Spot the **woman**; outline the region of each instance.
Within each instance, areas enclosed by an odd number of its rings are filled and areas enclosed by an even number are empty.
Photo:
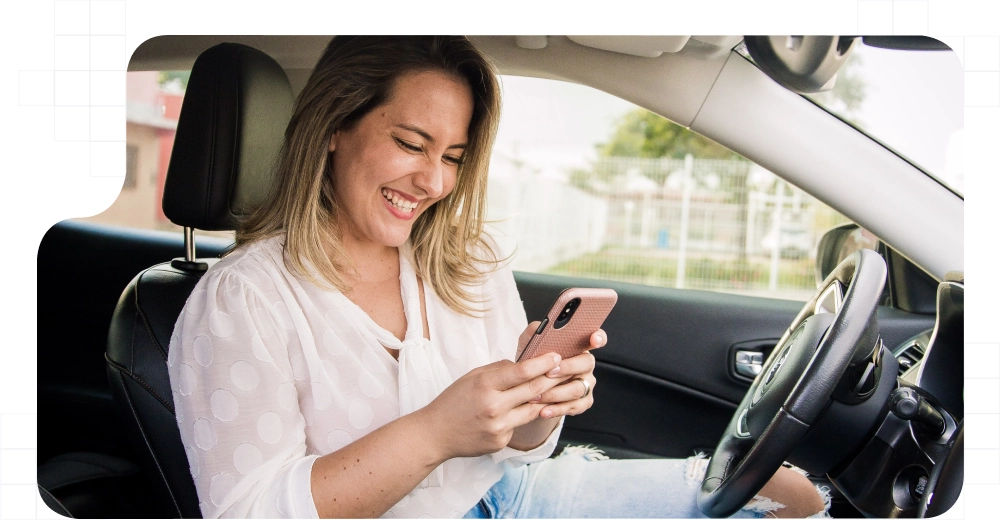
[[[580,414],[593,404],[594,361],[589,352],[566,360],[550,354],[515,364],[511,360],[530,334],[510,269],[483,232],[487,163],[499,116],[499,90],[493,69],[464,37],[338,37],[332,40],[297,100],[278,167],[278,186],[266,203],[237,233],[237,248],[202,277],[176,324],[168,361],[179,427],[205,516],[327,517],[509,515],[632,516],[636,508],[609,510],[605,499],[579,510],[585,498],[566,500],[565,493],[585,493],[592,499],[603,493],[567,485],[583,457],[550,458],[565,414]],[[617,468],[616,482],[632,487],[645,481],[641,503],[654,508],[649,514],[692,516],[695,488],[683,485],[683,461],[658,461],[637,474],[634,463],[608,461],[601,473]],[[815,500],[786,500],[776,513],[811,513],[823,505],[804,477],[779,471],[773,498],[795,498],[805,487]],[[606,343],[602,330],[590,338],[594,348]],[[775,509],[762,501],[748,515]]]

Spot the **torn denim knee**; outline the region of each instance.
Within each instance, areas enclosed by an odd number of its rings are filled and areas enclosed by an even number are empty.
[[[704,453],[700,452],[686,460],[684,473],[685,481],[690,487],[700,485],[704,480],[710,460]],[[763,516],[774,516],[774,511],[787,507],[781,503],[760,495],[755,495],[753,499],[740,510]],[[826,518],[830,516],[829,511],[831,504],[831,498],[830,489],[826,486],[817,485],[815,487],[824,504],[824,509],[807,518]],[[793,470],[808,477],[808,473],[794,466],[790,466]]]
[[[699,486],[704,480],[710,460],[704,452],[698,452],[694,456],[687,458],[685,466],[685,481],[689,487]]]
[[[588,445],[579,445],[577,446],[566,446],[557,457],[558,458],[566,456],[579,456],[588,461],[599,460],[607,460],[610,458],[601,450]]]
[[[824,503],[824,507],[822,511],[815,513],[807,518],[829,518],[830,516],[829,512],[832,500],[830,488],[827,486],[815,484],[816,489]]]

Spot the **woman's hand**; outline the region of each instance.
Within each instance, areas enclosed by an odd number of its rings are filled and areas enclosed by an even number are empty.
[[[545,374],[559,385],[535,396],[528,404],[542,404],[538,419],[516,429],[509,446],[523,451],[527,451],[541,444],[551,433],[558,423],[559,417],[566,415],[576,415],[589,409],[593,403],[593,388],[597,382],[593,375],[594,357],[588,352],[561,361],[558,367]],[[540,323],[536,321],[528,325],[519,338],[518,355],[522,351]],[[599,329],[590,338],[591,349],[606,345],[606,333]],[[583,380],[589,382],[589,391],[585,391]]]
[[[426,420],[427,427],[431,433],[430,440],[437,444],[441,461],[456,457],[477,456],[498,451],[509,444],[514,429],[535,420],[546,404],[532,399],[547,392],[563,380],[546,375],[560,365],[561,359],[557,354],[552,353],[518,363],[502,360],[473,370],[456,381],[424,408],[418,411]]]
[[[546,375],[560,380],[560,384],[539,395],[533,402],[543,403],[547,405],[540,412],[541,418],[556,418],[566,415],[578,415],[593,406],[593,392],[597,382],[593,372],[595,365],[595,357],[588,351],[576,356],[562,360],[557,368],[551,371]],[[600,328],[590,336],[590,350],[604,346],[607,341],[607,334]],[[532,322],[526,330],[527,338],[523,333],[519,341],[519,351],[527,342],[531,335],[541,322]]]

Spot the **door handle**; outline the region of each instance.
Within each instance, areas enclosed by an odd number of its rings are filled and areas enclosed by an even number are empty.
[[[735,350],[735,372],[740,375],[750,378],[755,378],[762,370],[764,359],[764,352],[743,350]]]
[[[762,372],[764,363],[777,343],[778,339],[759,339],[733,344],[728,351],[728,371],[733,378],[742,382],[751,382]]]

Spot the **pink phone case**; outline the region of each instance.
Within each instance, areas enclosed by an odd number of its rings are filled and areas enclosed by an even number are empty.
[[[563,359],[575,356],[590,349],[590,336],[600,328],[617,301],[617,293],[611,289],[585,288],[569,288],[561,293],[517,360],[529,359],[548,352],[557,352]],[[579,300],[574,312],[562,326],[558,328],[560,314],[573,299]]]

